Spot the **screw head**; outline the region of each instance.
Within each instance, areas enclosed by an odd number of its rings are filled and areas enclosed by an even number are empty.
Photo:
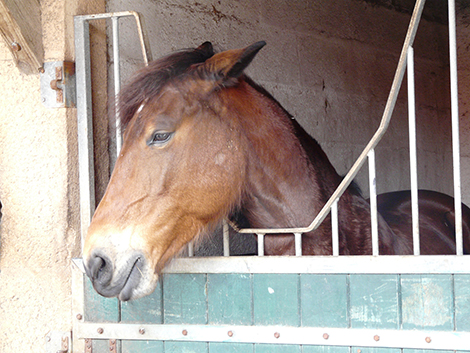
[[[228,333],[227,333],[229,337],[232,337],[233,336],[233,332],[232,331],[228,331]]]
[[[143,335],[146,333],[146,332],[145,328],[140,328],[139,331],[140,334]]]
[[[83,318],[82,314],[77,314],[76,316],[77,320],[82,320]],[[44,101],[46,100],[44,99],[43,99]]]
[[[274,335],[274,336],[277,340],[280,336],[280,333],[279,332],[275,332]]]
[[[187,336],[188,332],[187,330],[183,330],[182,333],[184,336]]]
[[[431,342],[431,338],[430,337],[426,337],[425,340],[428,344],[429,343]]]
[[[13,42],[11,45],[12,50],[16,52],[18,52],[22,49],[19,43],[17,42]]]
[[[374,338],[375,341],[379,341],[380,339],[381,338],[377,335],[375,335]]]
[[[104,330],[103,328],[98,328],[97,330],[98,334],[103,334]]]
[[[329,334],[325,333],[324,332],[323,337],[326,341],[329,337]]]

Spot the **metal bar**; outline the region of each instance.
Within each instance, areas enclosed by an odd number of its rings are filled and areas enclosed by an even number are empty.
[[[138,340],[179,341],[208,342],[250,343],[265,344],[340,346],[376,347],[391,348],[462,350],[468,349],[468,343],[470,339],[470,332],[419,330],[354,329],[350,328],[315,327],[263,326],[173,324],[137,324],[88,323],[78,325],[78,338]]]
[[[188,255],[189,257],[193,257],[194,255],[194,242],[192,241],[190,241],[187,246],[188,246]]]
[[[85,21],[105,19],[127,17],[133,16],[135,19],[140,42],[141,46],[142,53],[146,66],[152,59],[152,57],[149,44],[147,35],[144,29],[143,23],[143,19],[139,13],[134,11],[125,11],[121,12],[107,13],[76,16],[75,17]]]
[[[121,87],[120,76],[120,64],[119,41],[119,17],[112,17],[113,48],[114,74],[114,85],[115,97],[118,97]],[[117,156],[119,156],[122,144],[122,135],[120,121],[118,106],[118,101],[116,98],[115,103],[115,113],[116,135],[116,150]]]
[[[93,145],[93,134],[91,85],[90,68],[91,70],[90,57],[90,46],[89,23],[79,17],[75,17],[74,22],[75,38],[77,101],[77,118],[79,169],[80,209],[81,237],[81,245],[83,250],[85,237],[95,209],[95,193],[94,170]]]
[[[452,132],[453,167],[454,174],[453,177],[454,185],[455,217],[456,241],[457,255],[463,255],[462,215],[461,200],[460,160],[459,124],[458,97],[457,61],[456,36],[455,5],[454,0],[448,0],[449,26],[449,40],[450,68],[451,102]]]
[[[72,276],[71,280],[72,284],[72,328],[73,332],[72,337],[72,346],[73,352],[85,352],[85,344],[84,340],[78,338],[79,334],[78,332],[80,324],[84,322],[85,318],[84,279],[84,269],[82,259],[72,259],[72,267],[71,272]]]
[[[332,255],[335,256],[339,256],[339,237],[338,216],[338,200],[337,200],[332,204],[331,208],[331,212],[332,234]]]
[[[372,251],[373,256],[379,256],[379,246],[378,223],[377,202],[376,179],[375,149],[371,149],[367,155],[368,157],[369,182],[370,198],[371,229]]]
[[[323,221],[328,214],[333,203],[341,196],[357,174],[364,163],[370,150],[374,148],[379,142],[385,133],[389,124],[405,72],[406,68],[406,60],[408,49],[413,43],[416,33],[424,5],[425,0],[417,0],[412,16],[400,56],[398,65],[380,124],[374,135],[335,191],[319,213],[309,226],[306,227],[273,229],[241,229],[240,233],[307,233],[317,228]]]
[[[407,83],[408,99],[409,133],[410,166],[411,203],[412,207],[412,224],[413,246],[413,251],[414,255],[420,255],[419,221],[418,192],[417,152],[416,139],[416,119],[415,96],[414,65],[414,51],[411,46],[408,51],[407,60]]]
[[[209,257],[175,258],[163,269],[163,273],[192,273],[196,274],[219,273],[236,273],[251,274],[262,273],[267,274],[271,273],[292,274],[424,274],[470,274],[470,256],[428,255],[415,256],[411,255],[395,256],[345,256],[336,257],[328,256],[269,256],[261,257],[253,256],[219,257]],[[74,259],[75,264],[83,259]],[[84,271],[83,266],[77,266]]]
[[[294,234],[295,240],[295,256],[302,256],[302,234],[300,233],[296,233]]]
[[[223,252],[224,256],[230,256],[230,250],[229,227],[227,222],[224,218],[223,225]]]
[[[260,233],[258,234],[257,234],[258,252],[258,256],[264,256],[264,236],[265,234]]]

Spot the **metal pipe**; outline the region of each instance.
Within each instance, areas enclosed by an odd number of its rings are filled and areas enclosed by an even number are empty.
[[[461,200],[460,160],[459,124],[458,97],[457,61],[456,36],[455,5],[454,0],[448,0],[449,26],[449,42],[450,68],[451,102],[452,134],[453,166],[454,195],[456,243],[456,251],[457,255],[463,255],[462,215]]]
[[[407,60],[407,81],[408,99],[409,133],[410,166],[411,203],[412,207],[412,224],[413,246],[413,251],[414,255],[420,255],[419,221],[418,192],[417,152],[416,139],[416,119],[415,96],[414,65],[414,51],[411,46],[408,51]]]
[[[302,234],[300,233],[296,233],[294,234],[295,238],[295,256],[302,256]]]
[[[115,97],[117,98],[119,94],[121,88],[120,81],[120,65],[119,42],[119,17],[112,17],[113,49],[114,73],[114,85]],[[116,98],[115,103],[115,113],[116,135],[116,150],[117,156],[119,156],[122,144],[122,136],[118,106],[118,101]]]
[[[339,256],[339,237],[338,216],[338,199],[334,201],[331,207],[331,212],[332,234],[332,252],[333,256]]]
[[[223,255],[226,256],[230,256],[230,251],[229,232],[229,228],[228,224],[226,220],[224,220],[223,223]]]
[[[385,133],[389,124],[405,72],[406,68],[406,60],[408,49],[413,43],[415,38],[419,22],[425,2],[425,0],[417,0],[408,29],[400,56],[398,65],[380,124],[374,135],[335,191],[319,213],[309,226],[305,227],[272,229],[241,229],[239,233],[305,233],[310,232],[315,229],[321,224],[328,214],[332,205],[344,192],[353,180],[364,163],[370,150],[374,148],[379,142]]]
[[[379,254],[378,223],[377,204],[376,178],[375,150],[376,149],[371,149],[368,154],[369,183],[370,195],[370,203],[371,225],[372,254],[372,256],[378,256]]]

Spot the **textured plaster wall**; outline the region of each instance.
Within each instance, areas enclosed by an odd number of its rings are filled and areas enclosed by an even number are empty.
[[[364,1],[350,0],[324,1],[284,0],[240,1],[189,0],[136,2],[128,0],[108,0],[108,11],[132,9],[144,14],[154,58],[178,49],[196,46],[207,40],[212,41],[220,50],[241,47],[262,39],[269,44],[260,52],[249,69],[253,78],[265,86],[304,126],[322,145],[338,171],[344,174],[356,159],[379,124],[397,64],[399,55],[411,14]],[[445,6],[436,2],[431,3],[437,8],[438,17],[426,14],[426,19],[421,23],[415,45],[419,166],[419,186],[452,194],[452,170],[450,150],[450,111],[447,32]],[[406,87],[401,90],[400,96],[388,134],[377,150],[378,176],[378,191],[382,192],[409,188],[409,178]],[[130,25],[125,31],[122,44],[124,78],[128,77],[142,62],[137,40]],[[367,167],[364,167],[357,179],[365,194],[368,195]],[[462,31],[460,46],[461,56],[467,53],[468,37]],[[470,189],[464,190],[464,200],[470,204]],[[463,145],[463,156],[468,155],[469,146]],[[464,165],[468,174],[470,168],[467,161]],[[464,100],[468,95],[461,93]]]
[[[76,117],[75,109],[46,109],[41,103],[39,75],[24,75],[16,67],[4,43],[0,42],[0,197],[3,216],[0,226],[0,353],[6,353],[20,351],[45,353],[45,336],[50,331],[71,331],[71,258],[80,255],[78,192],[78,181]],[[65,1],[45,0],[41,2],[45,61],[73,60],[73,14],[104,11],[104,2],[94,1]]]

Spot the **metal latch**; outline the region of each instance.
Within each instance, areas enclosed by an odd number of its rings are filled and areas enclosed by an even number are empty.
[[[71,332],[62,332],[50,331],[46,336],[46,353],[67,353],[71,352],[70,348],[71,336]]]
[[[41,74],[40,80],[41,92],[41,100],[45,107],[50,108],[68,108],[76,106],[76,91],[75,70],[75,66],[73,62],[61,61],[56,61],[54,62],[45,62],[43,67],[44,71]]]

